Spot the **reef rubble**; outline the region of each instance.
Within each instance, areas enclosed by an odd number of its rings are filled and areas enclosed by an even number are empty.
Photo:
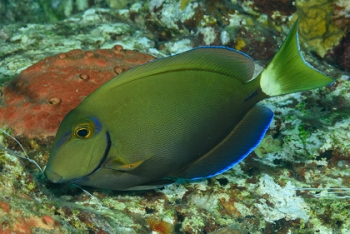
[[[69,233],[76,232],[109,233],[281,233],[295,232],[302,233],[346,233],[350,228],[350,220],[348,216],[350,191],[350,85],[346,55],[340,58],[341,48],[348,48],[349,29],[348,24],[350,7],[347,1],[337,0],[329,7],[335,21],[327,21],[342,34],[317,34],[317,37],[336,35],[331,42],[318,49],[312,46],[307,50],[308,38],[302,38],[302,49],[308,62],[337,79],[332,85],[321,89],[272,98],[262,102],[274,111],[275,117],[263,141],[251,155],[227,172],[209,179],[193,182],[183,182],[148,191],[122,192],[76,187],[72,185],[49,183],[35,166],[19,156],[25,154],[15,141],[4,134],[0,135],[1,148],[0,157],[0,233]],[[310,7],[315,1],[297,1],[296,5],[291,1],[273,1],[273,7],[267,8],[261,0],[201,1],[150,0],[146,1],[123,1],[128,8],[100,8],[89,5],[73,11],[52,23],[24,22],[8,22],[0,27],[0,83],[12,82],[21,72],[39,61],[52,56],[58,56],[72,50],[94,51],[98,49],[109,49],[118,44],[126,50],[132,50],[152,55],[158,58],[181,52],[202,45],[224,45],[241,50],[255,58],[257,73],[277,51],[301,7]],[[23,137],[14,135],[23,145],[29,158],[34,159],[43,169],[48,159],[50,144],[35,137]],[[96,6],[111,6],[111,1],[104,3],[96,1]],[[318,11],[316,6],[302,12]]]

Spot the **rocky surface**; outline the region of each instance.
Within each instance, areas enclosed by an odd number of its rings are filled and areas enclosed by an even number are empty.
[[[73,232],[114,233],[231,233],[346,233],[350,228],[349,210],[350,150],[350,88],[346,54],[339,56],[348,46],[348,32],[349,8],[348,1],[336,0],[330,9],[332,22],[327,18],[327,22],[342,32],[342,36],[320,50],[310,46],[311,51],[303,49],[306,59],[321,70],[337,78],[335,83],[322,89],[272,98],[261,103],[274,110],[275,118],[263,141],[257,149],[242,162],[223,174],[207,180],[170,185],[160,189],[140,192],[120,192],[87,188],[82,189],[69,185],[49,183],[35,166],[24,159],[18,160],[16,156],[24,155],[15,141],[3,134],[1,141],[7,148],[0,151],[0,216],[1,232],[15,231],[25,233],[69,233]],[[243,0],[221,1],[151,0],[131,3],[128,9],[111,9],[91,8],[53,24],[38,23],[34,24],[24,24],[16,23],[4,25],[0,30],[0,78],[3,82],[19,75],[21,71],[47,57],[77,49],[89,50],[108,49],[117,44],[125,48],[161,57],[187,50],[200,45],[225,45],[244,51],[257,60],[257,71],[261,69],[278,49],[297,14],[295,10],[303,6],[317,5],[317,1],[274,1],[270,8],[261,0],[247,1]],[[30,157],[43,167],[47,161],[50,145],[35,138],[19,138]],[[300,20],[305,30],[314,26]],[[326,51],[323,59],[319,51]],[[301,43],[307,46],[308,38]],[[329,34],[319,34],[320,38]]]

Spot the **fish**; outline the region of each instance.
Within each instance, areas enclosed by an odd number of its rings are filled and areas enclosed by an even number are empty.
[[[264,70],[254,78],[254,62],[248,55],[225,46],[203,46],[172,56],[155,60],[125,72],[107,82],[83,100],[81,104],[66,115],[60,125],[54,141],[44,173],[49,181],[56,183],[67,183],[104,189],[117,190],[144,190],[153,189],[184,180],[195,180],[209,178],[227,171],[250,154],[263,138],[273,118],[273,110],[257,103],[266,98],[323,87],[332,83],[334,79],[315,69],[305,61],[300,51],[296,21],[292,27],[282,46]]]

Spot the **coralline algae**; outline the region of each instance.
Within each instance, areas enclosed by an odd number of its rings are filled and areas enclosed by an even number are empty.
[[[274,98],[264,101],[275,113],[275,119],[262,143],[249,157],[229,171],[208,180],[170,185],[165,188],[141,192],[119,192],[86,188],[85,192],[74,186],[48,183],[33,166],[22,160],[18,161],[14,155],[6,150],[0,151],[0,217],[1,231],[31,233],[69,233],[74,232],[119,233],[224,233],[286,233],[290,232],[311,233],[346,233],[350,228],[349,210],[350,152],[350,117],[349,77],[344,74],[341,79],[323,89]],[[13,78],[26,68],[41,59],[74,49],[93,50],[100,48],[109,48],[119,43],[126,49],[131,49],[161,57],[206,44],[225,45],[243,50],[257,59],[269,59],[277,50],[290,26],[294,13],[294,6],[290,11],[279,0],[270,10],[258,1],[198,1],[152,0],[133,3],[129,9],[88,9],[79,15],[75,15],[54,24],[6,24],[0,31],[0,79],[4,81]],[[48,149],[38,147],[34,139],[27,139],[25,147],[30,158],[34,159],[43,167],[48,159]],[[308,51],[304,51],[307,59],[322,70],[339,78],[342,72],[312,56]],[[348,20],[346,2],[338,0],[336,4],[345,4],[343,9],[336,9],[343,18],[341,22]],[[2,135],[1,144],[16,147],[14,142]],[[346,32],[346,26],[339,27]]]

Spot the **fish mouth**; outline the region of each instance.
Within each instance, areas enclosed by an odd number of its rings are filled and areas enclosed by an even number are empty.
[[[101,169],[102,166],[106,160],[111,147],[111,140],[110,135],[108,131],[106,131],[106,139],[107,143],[104,154],[99,163],[90,173],[81,177],[69,180],[70,183],[76,183],[80,181],[88,180],[88,177],[96,172]]]
[[[45,174],[46,178],[49,178],[47,179],[54,183],[61,183],[62,179],[63,180],[62,176],[61,176],[58,174],[50,170],[45,170]]]

